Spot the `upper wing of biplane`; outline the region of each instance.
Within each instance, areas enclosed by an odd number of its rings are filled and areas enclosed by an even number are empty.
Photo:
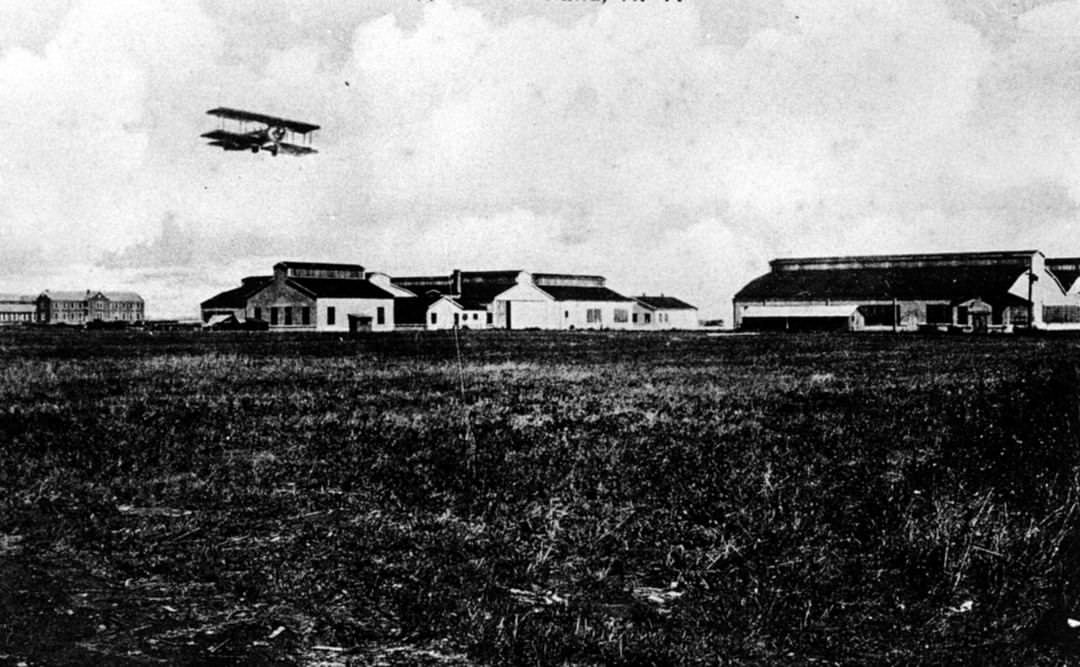
[[[219,107],[207,111],[207,114],[223,118],[240,121],[258,122],[273,127],[283,127],[291,131],[303,134],[320,129],[320,126],[271,116],[223,107]]]

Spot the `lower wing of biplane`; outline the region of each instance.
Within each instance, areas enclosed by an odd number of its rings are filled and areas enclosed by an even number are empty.
[[[320,126],[259,114],[226,108],[215,108],[206,112],[225,120],[235,121],[241,125],[240,131],[236,132],[222,128],[200,135],[210,140],[208,145],[220,147],[227,151],[238,151],[249,150],[255,153],[265,150],[276,156],[279,152],[300,156],[318,152],[309,146],[283,141],[287,134],[300,135],[305,141],[309,140],[308,134]],[[263,127],[247,132],[248,122],[260,123]]]

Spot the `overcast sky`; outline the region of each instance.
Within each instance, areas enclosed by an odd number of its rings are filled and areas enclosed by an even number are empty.
[[[1049,256],[1080,255],[1080,3],[998,0],[829,1],[699,0],[668,1],[502,0],[219,0],[2,0],[0,9],[0,291],[24,293],[50,289],[134,289],[146,296],[149,317],[196,317],[199,302],[282,259],[351,262],[392,274],[501,269],[604,274],[617,291],[675,294],[701,307],[703,316],[730,318],[730,296],[778,256],[1041,248]],[[216,106],[241,108],[318,124],[317,155],[300,158],[220,151],[198,136],[218,125],[205,111]]]

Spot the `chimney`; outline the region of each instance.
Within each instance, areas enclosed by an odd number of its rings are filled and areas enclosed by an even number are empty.
[[[462,277],[460,269],[454,269],[451,278],[451,290],[454,295],[460,296],[462,293]]]

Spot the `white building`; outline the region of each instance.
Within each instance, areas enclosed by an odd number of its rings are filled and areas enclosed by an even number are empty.
[[[695,329],[700,327],[697,308],[677,298],[668,296],[651,296],[643,295],[635,298],[635,304],[632,319],[635,328],[664,330],[669,329]]]
[[[539,273],[532,275],[536,286],[554,300],[554,317],[545,328],[568,329],[632,329],[632,315],[635,301],[606,287],[606,279],[601,276]]]
[[[244,319],[265,321],[273,331],[389,331],[394,329],[394,294],[369,279],[363,267],[358,265],[298,262],[281,262],[275,265],[273,277],[251,279],[247,285],[219,294],[203,303],[203,319],[208,322],[215,314],[240,313]]]

